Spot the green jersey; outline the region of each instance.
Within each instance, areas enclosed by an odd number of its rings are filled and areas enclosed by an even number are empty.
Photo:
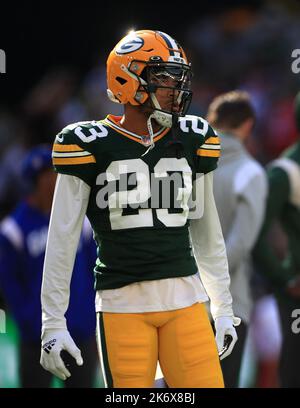
[[[98,249],[98,257],[95,268],[96,288],[101,290],[118,288],[134,282],[188,276],[196,273],[197,269],[189,241],[188,221],[192,184],[198,175],[215,170],[220,152],[219,138],[205,120],[199,117],[188,115],[180,119],[174,140],[173,129],[163,128],[154,135],[154,147],[146,147],[143,137],[128,131],[120,126],[120,117],[109,115],[106,119],[99,121],[81,122],[67,126],[57,135],[53,148],[53,164],[57,172],[78,177],[90,186],[90,193],[87,214],[93,230]]]
[[[299,250],[300,242],[300,196],[299,192],[300,180],[300,141],[289,148],[276,160],[269,165],[268,174],[269,193],[267,203],[265,220],[253,252],[254,258],[263,274],[267,277],[272,284],[277,295],[289,300],[289,296],[286,292],[286,286],[289,280],[293,279],[299,275],[300,267],[300,254]],[[284,260],[280,263],[268,239],[268,235],[273,222],[277,219],[286,234],[288,242],[288,250],[287,255]]]

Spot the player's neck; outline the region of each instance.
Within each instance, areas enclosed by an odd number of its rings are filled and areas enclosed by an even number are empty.
[[[138,135],[148,135],[149,133],[147,123],[148,118],[149,114],[137,109],[126,109],[122,118],[119,124],[125,129]],[[154,134],[162,127],[153,119],[151,122]]]

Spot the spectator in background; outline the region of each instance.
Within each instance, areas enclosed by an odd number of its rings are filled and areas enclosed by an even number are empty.
[[[16,204],[21,198],[23,184],[20,176],[21,170],[21,164],[25,156],[28,149],[28,139],[30,139],[26,126],[19,117],[17,118],[11,113],[2,110],[0,105],[0,219],[12,211]]]
[[[241,363],[252,306],[250,283],[251,270],[250,255],[261,226],[264,215],[267,190],[267,183],[265,173],[261,166],[247,151],[244,144],[251,134],[255,119],[255,114],[250,102],[250,98],[246,92],[238,91],[233,91],[221,95],[215,98],[208,108],[208,120],[219,134],[221,138],[222,153],[219,164],[214,176],[214,194],[227,250],[234,313],[242,319],[242,323],[237,329],[239,340],[230,358],[221,361],[222,370],[226,387],[238,387],[239,374]]]
[[[252,358],[256,368],[255,378],[252,386],[258,388],[279,388],[278,377],[278,364],[280,353],[282,339],[281,332],[281,328],[278,310],[277,302],[272,294],[266,294],[255,301],[253,312],[252,311],[250,326],[248,332],[249,340],[252,347]]]
[[[32,149],[25,158],[23,167],[24,182],[28,184],[28,194],[25,199],[20,202],[12,213],[4,219],[0,225],[0,289],[9,310],[17,325],[20,335],[20,378],[22,387],[49,387],[53,376],[40,367],[41,305],[40,296],[43,266],[51,207],[54,190],[56,175],[52,169],[51,150],[48,146],[41,145]],[[97,352],[94,338],[95,328],[94,294],[93,285],[93,267],[96,255],[96,248],[92,238],[92,233],[88,224],[82,236],[74,268],[69,307],[67,314],[70,331],[80,346],[83,353],[85,364],[81,369],[74,366],[72,371],[73,375],[66,383],[66,387],[93,387],[96,364],[95,356]]]
[[[282,343],[279,374],[282,387],[300,387],[300,375],[299,371],[300,361],[299,334],[293,332],[293,319],[298,316],[293,316],[293,311],[300,308],[300,189],[300,142],[299,140],[282,154],[280,158],[270,163],[268,173],[269,193],[266,210],[266,215],[261,232],[253,253],[255,261],[260,273],[267,277],[274,290],[278,304],[282,330]],[[285,232],[288,240],[288,253],[281,263],[274,249],[270,244],[268,234],[275,220],[279,221],[282,228]],[[295,112],[298,135],[300,135],[300,91],[295,100]]]

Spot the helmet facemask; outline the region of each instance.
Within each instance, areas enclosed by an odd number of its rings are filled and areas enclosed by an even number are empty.
[[[152,116],[161,126],[168,127],[172,127],[173,117],[184,116],[188,109],[192,98],[191,83],[192,74],[190,65],[168,62],[161,62],[157,63],[147,63],[142,73],[139,78],[141,83],[138,92],[146,92],[149,97],[146,102],[153,110]]]

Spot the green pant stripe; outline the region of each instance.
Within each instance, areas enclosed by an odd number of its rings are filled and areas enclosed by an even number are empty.
[[[109,365],[109,362],[107,352],[105,335],[105,331],[103,318],[103,314],[104,313],[101,312],[97,313],[97,335],[98,347],[100,359],[101,367],[103,375],[104,382],[106,388],[113,388],[113,381]]]

